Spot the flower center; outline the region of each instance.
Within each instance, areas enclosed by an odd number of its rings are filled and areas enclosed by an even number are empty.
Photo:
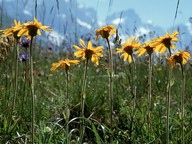
[[[103,30],[102,33],[102,37],[104,38],[108,38],[109,36],[109,32],[107,30]]]
[[[27,26],[27,27],[29,31],[29,35],[32,37],[36,36],[37,34],[37,32],[38,28],[34,25],[31,25]]]
[[[147,46],[145,48],[148,54],[151,55],[153,52],[153,47]]]
[[[130,55],[134,54],[133,53],[133,46],[126,46],[124,49],[124,51]]]
[[[17,40],[21,39],[20,38],[20,37],[17,36],[17,35],[19,31],[18,29],[17,31],[13,32],[13,37]]]
[[[85,52],[85,58],[87,59],[91,59],[91,58],[94,53],[95,52],[89,49],[86,49]]]
[[[182,59],[183,61],[182,55],[175,55],[174,58],[177,63],[182,63]]]
[[[166,46],[164,47],[170,48],[171,44],[171,38],[169,37],[170,38],[166,38],[162,40],[162,43]]]

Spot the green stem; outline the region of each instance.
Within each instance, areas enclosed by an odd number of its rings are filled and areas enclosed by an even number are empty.
[[[170,107],[170,102],[171,88],[171,68],[169,68],[168,73],[168,84],[167,91],[167,95],[166,102],[167,100],[167,104],[166,108],[167,106],[166,119],[167,117],[166,122],[166,144],[169,144],[169,121]]]
[[[15,55],[15,72],[14,87],[14,94],[12,106],[11,110],[10,119],[10,123],[8,124],[12,124],[11,123],[13,112],[15,108],[16,99],[18,88],[18,58],[19,52],[18,41],[16,38],[14,43]]]
[[[133,58],[133,55],[131,56],[132,60],[132,65],[133,63],[132,67],[133,66],[132,70],[133,78],[132,82],[133,96],[133,101],[134,99],[133,103],[134,101],[133,108],[133,112],[135,110],[136,104],[136,91],[137,87],[136,82],[136,64]]]
[[[180,63],[181,68],[182,72],[182,84],[181,99],[181,116],[182,130],[182,139],[181,143],[184,144],[185,143],[184,138],[184,104],[185,90],[185,82],[184,71],[182,63]]]
[[[166,144],[169,144],[169,122],[170,108],[170,104],[171,90],[171,79],[172,71],[171,67],[168,67],[168,81],[167,92],[166,103],[167,101],[166,108],[167,108],[166,111],[166,119],[167,117],[166,122]],[[170,48],[168,48],[169,52],[169,56],[171,56],[171,52]]]
[[[83,139],[85,127],[84,126],[84,107],[86,95],[86,86],[87,74],[88,60],[90,59],[86,59],[85,64],[84,71],[83,84],[82,88],[81,103],[81,112],[82,122],[80,128],[80,144],[81,144]]]
[[[69,144],[68,133],[69,135],[69,124],[68,126],[69,118],[69,91],[68,93],[69,87],[68,89],[69,83],[69,79],[68,70],[66,70],[66,119],[67,117],[66,121],[67,125],[66,126],[66,138],[67,144]]]
[[[109,40],[107,37],[106,40],[108,45],[109,59],[110,66],[110,70],[109,75],[110,73],[109,78],[109,91],[110,105],[110,128],[112,131],[113,125],[113,59],[112,50],[110,46]],[[113,143],[113,138],[111,135],[110,140],[110,142]]]
[[[34,131],[35,117],[35,101],[34,88],[34,84],[33,69],[33,51],[32,47],[33,37],[31,37],[30,46],[30,70],[31,82],[31,86],[30,84],[31,88],[31,102],[32,116],[31,124],[32,130],[31,136],[32,140],[32,144],[34,144]]]
[[[132,143],[132,137],[133,129],[134,123],[133,125],[134,118],[136,115],[136,91],[137,87],[136,82],[136,65],[132,54],[131,56],[132,60],[132,64],[130,68],[131,68],[130,73],[130,77],[132,76],[131,91],[132,91],[133,99],[133,104],[131,117],[130,132],[130,140]]]
[[[150,141],[150,137],[151,131],[150,132],[151,128],[150,119],[151,111],[150,113],[151,109],[151,94],[152,96],[151,91],[151,86],[152,72],[152,66],[151,55],[149,55],[149,65],[148,69],[149,67],[148,73],[149,71],[148,82],[149,86],[148,91],[148,111],[147,109],[148,113],[147,115],[148,117],[147,121],[148,123],[148,143]]]

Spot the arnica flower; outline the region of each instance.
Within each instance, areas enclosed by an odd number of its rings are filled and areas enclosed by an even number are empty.
[[[188,52],[186,52],[182,50],[180,51],[175,53],[171,56],[165,59],[169,60],[168,61],[168,64],[172,66],[173,68],[176,64],[177,63],[182,64],[183,65],[187,63],[187,62],[190,58],[190,53]]]
[[[72,46],[77,50],[74,54],[75,56],[79,58],[80,57],[82,57],[82,60],[89,59],[87,60],[91,59],[91,61],[97,65],[99,65],[99,62],[98,57],[103,57],[102,50],[103,52],[103,46],[99,46],[95,48],[93,47],[92,46],[92,42],[90,41],[88,42],[88,46],[86,46],[86,45],[82,39],[79,40],[81,46],[84,48],[82,49],[79,47],[75,45]]]
[[[139,57],[144,54],[147,53],[149,54],[147,55],[150,55],[154,52],[156,47],[155,48],[156,45],[152,42],[144,42],[144,46],[140,47],[136,52],[138,54],[138,58]]]
[[[24,62],[29,60],[29,54],[26,52],[21,52],[19,55],[19,61],[20,61]]]
[[[130,37],[130,39],[125,41],[127,42],[122,44],[121,43],[122,47],[121,49],[119,48],[115,49],[117,50],[116,54],[121,53],[122,53],[121,57],[124,57],[124,61],[128,60],[129,64],[130,62],[131,64],[132,60],[133,49],[139,48],[141,47],[141,43],[136,40],[138,39]]]
[[[156,38],[153,39],[155,44],[156,44],[156,48],[155,51],[157,52],[161,52],[159,53],[164,54],[166,52],[166,48],[168,48],[169,52],[170,54],[171,52],[170,48],[174,49],[175,51],[176,47],[173,43],[172,45],[172,42],[178,42],[178,40],[177,36],[179,33],[178,31],[174,31],[170,36],[170,33],[167,31],[165,36],[160,36],[160,37],[156,39]]]
[[[73,64],[77,65],[79,62],[79,60],[72,60],[67,59],[63,60],[58,61],[60,62],[54,63],[52,65],[51,71],[55,72],[53,71],[56,71],[60,66],[62,68],[63,72],[66,72],[69,68],[71,64]]]
[[[13,34],[14,38],[18,40],[20,39],[20,36],[18,36],[18,33],[21,29],[22,28],[21,25],[20,21],[17,22],[15,19],[14,22],[15,26],[13,26],[10,28],[8,28],[4,30],[2,30],[3,34],[2,33],[1,37],[7,37]]]
[[[33,37],[37,35],[37,34],[40,35],[41,35],[41,33],[40,29],[46,31],[51,32],[49,31],[53,31],[47,26],[43,26],[40,21],[39,23],[38,21],[35,17],[34,20],[35,21],[30,21],[25,23],[22,25],[22,29],[18,32],[18,36],[22,36],[23,35]]]
[[[106,38],[110,38],[112,34],[116,34],[116,27],[115,29],[114,25],[106,25],[108,26],[104,26],[100,28],[95,31],[96,33],[96,38],[95,38],[97,42],[98,39],[98,37],[100,34],[101,38],[106,39]]]

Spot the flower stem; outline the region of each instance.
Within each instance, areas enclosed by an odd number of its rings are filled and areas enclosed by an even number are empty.
[[[184,104],[185,90],[185,82],[184,71],[182,63],[180,63],[181,68],[182,72],[182,81],[181,79],[182,83],[181,100],[181,120],[182,126],[181,124],[182,128],[182,139],[181,143],[184,144],[185,143],[184,140]]]
[[[14,49],[16,50],[15,55],[15,77],[14,81],[15,79],[14,84],[14,94],[12,106],[11,110],[10,119],[10,125],[11,123],[13,112],[15,108],[16,99],[18,87],[18,56],[19,54],[18,41],[16,38],[14,44]]]
[[[148,85],[149,83],[148,92],[148,104],[147,102],[148,107],[147,107],[148,109],[147,112],[148,110],[147,114],[148,112],[147,116],[148,130],[148,143],[150,141],[150,137],[151,131],[150,132],[151,128],[150,119],[151,114],[150,110],[151,112],[151,86],[152,72],[152,64],[151,55],[149,55],[149,65],[148,69],[149,67],[148,73],[149,71],[148,75],[149,73],[148,80]]]
[[[82,88],[81,103],[81,112],[82,122],[80,128],[80,143],[82,143],[84,132],[85,129],[84,124],[84,106],[86,95],[86,86],[87,74],[88,60],[89,59],[86,59],[85,64],[84,71],[83,84]]]
[[[171,75],[172,71],[170,67],[168,69],[168,79],[167,94],[167,99],[166,97],[167,104],[166,109],[167,107],[166,118],[167,118],[166,121],[166,144],[169,144],[169,121],[170,107],[170,102],[171,88]]]
[[[170,104],[171,90],[171,79],[172,75],[171,77],[172,73],[172,70],[169,66],[168,68],[168,79],[167,92],[166,102],[167,101],[166,109],[167,107],[166,112],[166,119],[167,117],[166,122],[166,144],[169,144],[169,120],[170,108]],[[171,56],[171,51],[169,47],[168,48],[169,52],[169,56]]]
[[[113,61],[112,54],[112,50],[110,46],[109,40],[107,37],[106,40],[108,45],[109,59],[110,66],[109,79],[109,91],[110,105],[110,128],[112,131],[113,125]],[[110,143],[114,142],[113,141],[113,137],[111,135],[110,139]]]
[[[68,133],[69,135],[69,124],[68,126],[69,118],[69,79],[68,70],[66,70],[66,108],[65,106],[66,110],[66,124],[67,122],[66,129],[66,140],[67,144],[69,144]]]
[[[133,78],[132,83],[133,97],[133,104],[134,102],[133,107],[133,113],[135,111],[136,103],[136,88],[137,90],[136,81],[136,64],[133,58],[133,54],[131,57],[132,59],[132,66],[133,66],[132,70]]]
[[[32,144],[34,143],[34,131],[35,117],[35,103],[34,88],[34,84],[33,69],[33,51],[32,47],[33,37],[31,37],[30,46],[30,69],[31,83],[30,82],[31,86],[30,84],[31,88],[31,102],[32,116],[31,125],[32,131],[31,136],[32,140]]]

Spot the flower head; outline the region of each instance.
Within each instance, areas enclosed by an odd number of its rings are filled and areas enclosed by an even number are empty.
[[[96,42],[98,39],[99,34],[101,37],[101,38],[105,39],[106,38],[110,38],[111,36],[111,34],[116,34],[116,27],[115,29],[114,25],[106,25],[108,26],[104,26],[100,28],[95,31],[96,33]]]
[[[91,59],[91,61],[97,65],[99,65],[99,62],[98,57],[103,57],[102,50],[103,52],[103,46],[99,46],[95,48],[92,46],[92,42],[90,41],[89,40],[87,47],[86,45],[82,39],[79,40],[81,46],[82,46],[83,49],[82,49],[79,47],[75,45],[72,46],[77,50],[74,54],[75,56],[79,58],[80,57],[82,57],[82,60],[89,59],[87,60]]]
[[[170,36],[170,33],[167,31],[165,36],[160,36],[159,38],[155,39],[153,39],[155,44],[156,44],[156,48],[155,51],[158,52],[162,53],[163,55],[166,51],[166,48],[168,48],[170,54],[170,48],[176,49],[176,47],[173,43],[172,45],[172,42],[178,42],[178,40],[177,36],[179,33],[178,31],[174,31]]]
[[[154,51],[155,49],[155,44],[152,42],[144,42],[144,46],[140,47],[136,52],[138,55],[139,56],[140,56],[147,52],[150,56]]]
[[[132,62],[132,58],[133,50],[134,49],[141,47],[141,43],[136,40],[138,39],[130,37],[130,39],[128,40],[126,40],[126,42],[122,44],[121,43],[122,47],[121,49],[119,48],[115,49],[118,51],[115,53],[124,53],[120,56],[123,57],[124,57],[124,61],[128,60],[129,64],[130,63]]]
[[[73,64],[77,65],[79,62],[79,60],[72,60],[67,59],[63,60],[58,61],[60,62],[54,63],[52,65],[51,71],[55,72],[53,71],[56,71],[60,66],[64,72],[66,72],[70,66],[72,64]]]
[[[3,34],[3,35],[0,36],[3,37],[7,37],[13,34],[14,38],[18,40],[20,37],[19,35],[18,37],[18,33],[21,29],[22,28],[21,25],[20,21],[17,22],[15,19],[14,22],[15,25],[10,28],[8,28],[4,30],[2,30]]]
[[[178,52],[177,52],[171,56],[167,58],[168,62],[168,64],[169,64],[173,67],[174,67],[176,63],[182,64],[183,65],[187,63],[187,62],[190,58],[190,53],[188,52],[186,52],[182,50]]]
[[[52,30],[47,26],[43,26],[40,21],[39,23],[38,21],[35,17],[34,20],[35,21],[30,21],[23,24],[22,29],[18,32],[18,36],[22,36],[23,35],[33,37],[37,35],[37,34],[40,35],[41,35],[41,33],[40,29],[42,29],[42,30],[50,32]]]
[[[29,60],[29,54],[25,52],[21,52],[19,55],[19,61],[20,61],[24,62]]]

